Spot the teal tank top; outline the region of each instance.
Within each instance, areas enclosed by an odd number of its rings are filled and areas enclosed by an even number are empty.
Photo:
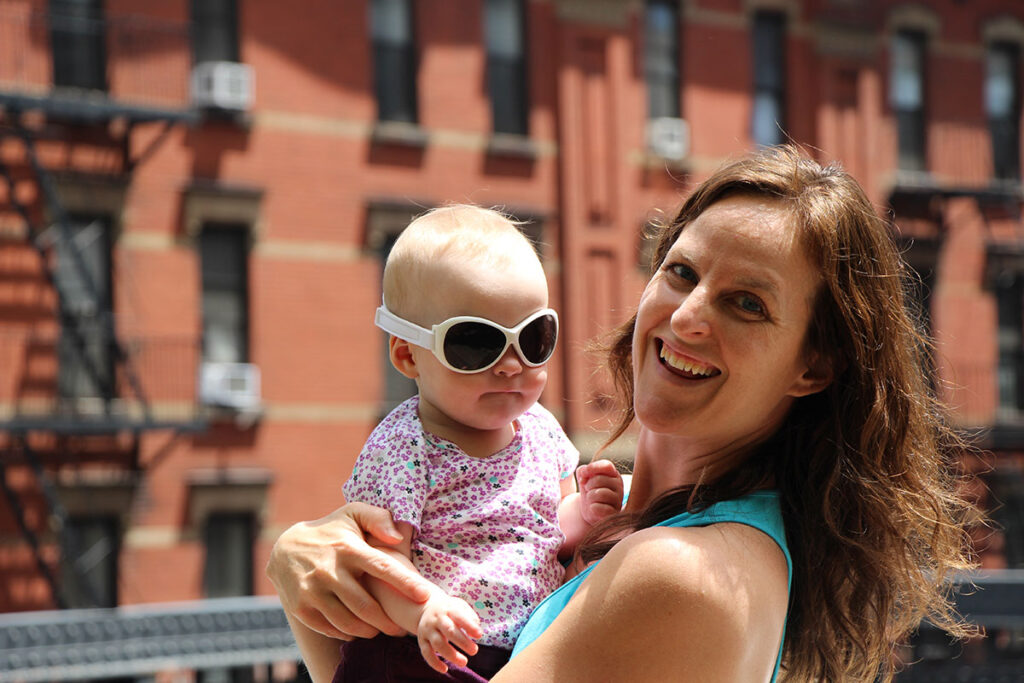
[[[655,526],[680,527],[707,526],[712,524],[729,522],[745,524],[761,531],[773,539],[781,549],[786,559],[788,570],[787,591],[791,590],[792,576],[792,561],[786,541],[783,520],[777,491],[757,491],[737,499],[721,502],[695,513],[681,513],[660,523]],[[518,637],[512,656],[516,655],[541,635],[566,606],[584,580],[598,563],[595,563],[567,582],[547,597],[534,611]],[[776,680],[781,663],[782,649],[781,645],[777,656],[772,681]],[[784,625],[783,642],[786,635]]]

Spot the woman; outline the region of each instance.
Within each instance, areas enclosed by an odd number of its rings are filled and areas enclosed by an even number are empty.
[[[494,681],[695,680],[888,680],[893,672],[892,649],[926,616],[956,636],[969,631],[949,608],[949,575],[969,567],[964,526],[970,509],[957,494],[953,463],[962,443],[946,425],[921,368],[927,346],[905,309],[904,270],[886,227],[852,177],[833,167],[823,168],[789,147],[761,151],[725,166],[698,187],[660,236],[654,256],[655,270],[633,318],[618,331],[610,348],[610,363],[626,406],[613,440],[635,420],[639,427],[632,486],[623,512],[595,530],[578,555],[583,563],[600,560],[555,593],[531,617],[512,659]],[[387,542],[386,514],[350,505],[320,521],[290,528],[276,545],[268,570],[292,619],[337,639],[395,630],[356,582],[366,572],[380,577],[414,600],[422,596],[414,578],[387,564],[362,542],[361,528]]]

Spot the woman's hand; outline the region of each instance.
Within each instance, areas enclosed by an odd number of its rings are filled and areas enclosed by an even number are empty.
[[[431,593],[431,584],[393,558],[368,544],[366,533],[381,544],[392,545],[399,543],[403,538],[395,527],[388,511],[361,503],[348,503],[320,520],[297,523],[283,533],[273,547],[266,570],[280,597],[284,610],[314,631],[334,639],[370,638],[382,632],[393,636],[405,633],[386,614],[360,583],[365,574],[374,576],[388,584],[412,602],[423,603]]]

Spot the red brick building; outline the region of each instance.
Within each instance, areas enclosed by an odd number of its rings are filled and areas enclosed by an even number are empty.
[[[600,444],[608,386],[583,350],[587,341],[627,318],[645,281],[643,228],[722,161],[756,145],[796,140],[822,161],[839,160],[860,180],[906,246],[908,261],[920,272],[937,348],[937,385],[953,403],[961,426],[980,430],[987,480],[1002,506],[994,515],[1004,530],[978,537],[985,567],[1024,567],[1024,270],[1020,135],[1024,6],[1018,0],[376,0],[273,2],[264,0],[0,0],[0,475],[0,611],[124,605],[273,592],[261,569],[274,539],[289,523],[323,514],[341,502],[340,487],[372,425],[411,388],[387,371],[383,335],[371,325],[385,251],[412,214],[451,200],[503,206],[538,240],[564,330],[544,398],[587,456]]]

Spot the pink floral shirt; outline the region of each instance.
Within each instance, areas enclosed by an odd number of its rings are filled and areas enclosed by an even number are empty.
[[[418,416],[418,397],[411,398],[394,409],[370,435],[343,490],[347,501],[360,501],[390,509],[395,520],[413,524],[412,561],[424,577],[475,607],[485,632],[479,643],[510,649],[533,608],[562,583],[563,569],[556,556],[563,540],[556,513],[561,498],[560,480],[573,474],[580,456],[551,413],[537,403],[518,419],[515,437],[505,449],[485,458],[471,458],[455,444],[425,432]]]

